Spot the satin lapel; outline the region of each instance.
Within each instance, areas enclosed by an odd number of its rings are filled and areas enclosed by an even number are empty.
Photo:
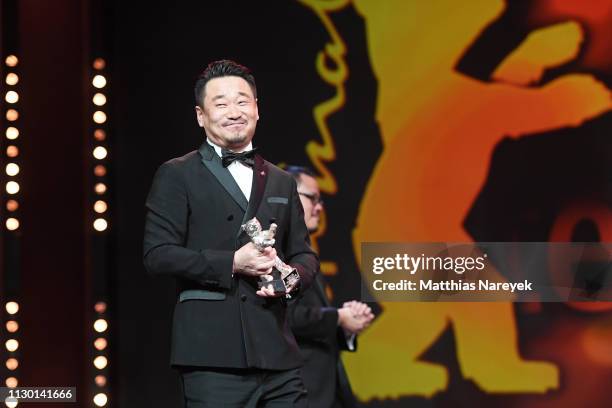
[[[240,188],[227,168],[224,168],[221,163],[221,158],[216,154],[211,146],[205,141],[199,149],[202,159],[202,163],[206,166],[237,204],[246,212],[248,205],[246,198]]]
[[[248,203],[248,207],[246,211],[242,222],[243,224],[255,216],[262,200],[268,175],[268,169],[262,157],[256,154],[255,159],[255,163],[253,169],[253,175],[251,193]],[[263,228],[266,229],[270,226],[268,224],[270,220],[259,220]]]

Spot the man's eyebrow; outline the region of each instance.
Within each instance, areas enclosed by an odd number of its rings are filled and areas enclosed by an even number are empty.
[[[217,95],[212,98],[212,101],[216,101],[216,100],[225,98],[227,96],[223,94],[219,94],[221,95]],[[238,94],[240,96],[251,98],[251,95],[245,92],[243,92],[239,91]]]

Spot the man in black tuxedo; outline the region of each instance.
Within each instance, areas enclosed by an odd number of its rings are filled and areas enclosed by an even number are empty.
[[[289,321],[305,359],[305,363],[302,372],[308,395],[310,406],[314,408],[347,408],[357,406],[342,362],[339,355],[340,350],[356,351],[356,335],[368,326],[374,317],[369,305],[354,300],[343,304],[342,308],[332,307],[325,291],[325,283],[322,276],[318,273],[311,288],[303,292],[303,296],[289,306]],[[295,177],[298,187],[298,193],[304,209],[305,224],[311,234],[317,231],[323,206],[317,181],[313,172],[308,168],[290,165],[286,170]]]
[[[286,322],[286,297],[274,291],[270,286],[258,288],[260,277],[271,273],[276,255],[298,271],[301,281],[287,290],[295,294],[308,288],[318,269],[318,260],[311,248],[295,180],[288,174],[255,154],[251,143],[258,118],[257,93],[254,79],[247,68],[229,60],[212,62],[197,80],[195,87],[197,122],[204,129],[207,139],[198,150],[164,163],[156,173],[146,204],[147,210],[144,243],[144,263],[150,274],[167,274],[176,277],[179,292],[173,318],[171,364],[180,370],[186,407],[302,407],[307,405],[306,394],[298,368],[302,363],[295,340]],[[255,216],[266,230],[272,222],[278,224],[275,245],[262,251],[255,247],[240,225]]]

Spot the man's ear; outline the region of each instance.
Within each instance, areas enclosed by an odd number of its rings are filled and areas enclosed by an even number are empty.
[[[259,121],[258,105],[258,100],[259,99],[255,98],[256,114],[257,121],[258,119]]]
[[[195,107],[196,117],[199,127],[203,127],[204,126],[203,119],[204,121],[203,117],[204,113],[202,108],[201,107],[196,105]]]

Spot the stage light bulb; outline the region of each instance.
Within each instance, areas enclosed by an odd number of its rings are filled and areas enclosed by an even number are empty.
[[[99,407],[104,407],[107,403],[108,399],[106,395],[107,394],[101,393],[97,394],[96,394],[93,399],[94,404]]]
[[[106,175],[106,167],[103,165],[96,165],[94,168],[94,175],[98,177],[102,177]]]
[[[15,67],[18,63],[18,58],[14,55],[8,55],[5,60],[5,64],[10,67]]]
[[[5,364],[7,368],[7,369],[12,371],[17,369],[19,365],[19,363],[17,359],[13,358],[8,358],[10,359],[7,359]]]
[[[13,104],[19,101],[19,96],[17,92],[13,91],[8,91],[5,95],[5,102]]]
[[[104,369],[107,366],[108,362],[107,358],[103,356],[99,356],[94,359],[93,363],[96,368],[100,370]]]
[[[19,345],[18,341],[14,339],[10,339],[6,341],[5,344],[6,349],[10,352],[14,352],[18,349]]]
[[[96,93],[93,97],[94,98],[92,100],[94,104],[98,106],[102,106],[106,104],[106,97],[104,94],[100,93]]]
[[[18,382],[17,378],[13,377],[7,377],[5,381],[6,386],[10,388],[14,388],[18,386]]]
[[[108,226],[108,224],[106,220],[102,218],[99,218],[94,221],[93,226],[95,230],[101,232],[106,230]]]
[[[107,330],[108,326],[108,324],[106,320],[104,319],[97,319],[94,323],[94,329],[96,332],[101,333]]]
[[[98,301],[94,306],[94,310],[98,313],[103,313],[106,311],[107,307],[107,306],[106,302],[102,301]]]
[[[19,136],[19,130],[15,127],[8,127],[6,130],[5,134],[7,138],[7,139],[12,140],[17,139]]]
[[[5,308],[8,314],[12,315],[16,314],[19,310],[19,305],[17,302],[11,301],[6,303]]]
[[[6,119],[9,121],[15,121],[18,119],[19,115],[18,111],[14,109],[8,109],[6,112]]]
[[[93,151],[93,155],[96,159],[101,160],[107,157],[108,153],[107,149],[105,147],[101,146],[97,146]]]
[[[106,64],[104,59],[99,57],[100,58],[96,58],[93,62],[93,68],[97,70],[101,70],[105,68]]]
[[[95,123],[100,124],[105,123],[107,119],[107,117],[105,113],[101,111],[96,111],[93,115],[93,119]]]
[[[97,338],[94,342],[94,346],[96,349],[97,350],[101,351],[105,349],[107,346],[107,340],[103,338]]]
[[[7,211],[12,212],[16,211],[19,207],[19,203],[16,200],[10,199],[6,201],[6,207]]]
[[[7,145],[6,153],[8,157],[13,158],[17,157],[19,153],[19,151],[17,147],[13,145],[9,145],[8,147]]]
[[[95,75],[92,81],[93,86],[99,89],[103,88],[106,84],[107,83],[106,78],[102,75]]]
[[[108,207],[105,201],[99,200],[94,203],[94,211],[97,213],[101,213],[99,214],[106,212]]]
[[[105,386],[107,381],[105,376],[101,375],[97,375],[95,378],[95,384],[99,387],[103,387]]]
[[[5,400],[5,404],[7,408],[16,408],[18,405],[18,401],[14,399],[11,400],[10,397],[7,397]]]
[[[17,230],[19,228],[20,224],[17,218],[8,218],[5,223],[7,229],[11,231]]]
[[[18,332],[19,326],[17,322],[13,320],[10,320],[6,322],[6,328],[7,332],[12,333]]]
[[[6,183],[6,190],[8,194],[15,194],[19,192],[20,188],[19,184],[17,182],[13,181],[10,181]]]
[[[17,74],[13,73],[8,73],[5,79],[6,84],[12,86],[16,85],[19,81],[19,78]]]
[[[96,129],[94,132],[94,136],[95,140],[100,141],[102,141],[106,139],[106,133],[104,130],[100,129]]]
[[[14,176],[18,174],[20,170],[18,165],[15,163],[8,163],[6,166],[5,171],[6,169],[6,174],[10,176]]]
[[[105,193],[107,189],[106,185],[103,183],[97,183],[94,187],[95,192],[100,195]]]

